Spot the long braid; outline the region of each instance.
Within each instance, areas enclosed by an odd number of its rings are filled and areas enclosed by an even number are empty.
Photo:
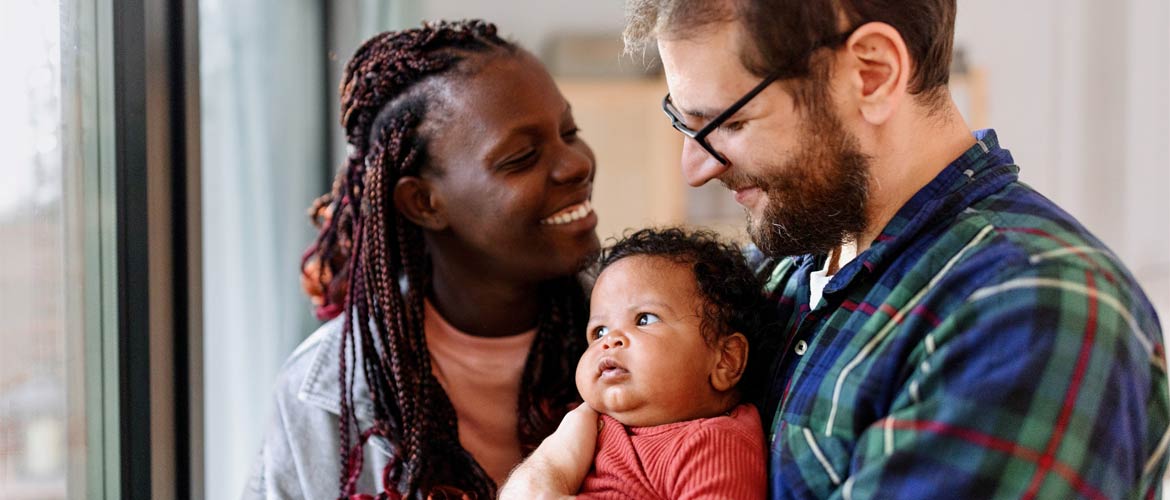
[[[348,470],[351,463],[349,449],[351,420],[356,422],[356,416],[350,404],[349,397],[352,393],[353,381],[351,369],[354,355],[347,347],[353,340],[352,322],[346,321],[343,327],[339,352],[340,399],[339,404],[339,427],[342,461],[346,466],[342,468],[340,479],[344,489],[352,488],[352,482],[349,478]],[[335,227],[329,224],[323,232],[322,239],[331,238],[340,244],[342,249],[352,255],[362,255],[360,238],[355,241],[351,235],[361,230],[362,224],[361,219],[354,217],[351,205],[347,200],[352,200],[352,193],[360,193],[364,171],[359,167],[342,172],[347,181],[340,185],[345,188],[340,197],[342,211]],[[365,309],[361,298],[365,296],[365,281],[363,273],[354,273],[351,268],[349,274],[349,292],[345,298],[345,310]],[[329,228],[334,228],[340,235],[329,235]],[[321,263],[330,263],[322,253]],[[352,268],[352,263],[346,266]]]
[[[455,411],[431,370],[424,329],[424,299],[430,288],[430,264],[420,229],[397,213],[392,200],[393,187],[402,176],[418,175],[427,163],[425,142],[417,130],[426,117],[428,95],[414,91],[425,78],[449,72],[474,53],[501,50],[514,53],[516,47],[497,36],[495,26],[479,21],[425,25],[420,29],[378,35],[361,46],[347,66],[342,86],[342,123],[352,150],[330,193],[316,201],[309,213],[321,231],[304,257],[301,269],[326,289],[322,310],[346,314],[339,360],[341,381],[339,433],[341,438],[340,496],[352,495],[362,464],[361,444],[371,435],[382,435],[396,445],[395,455],[383,473],[383,487],[409,498],[458,492],[476,498],[494,498],[496,484],[459,444]],[[577,396],[573,382],[576,361],[584,349],[585,298],[579,284],[571,277],[545,284],[538,330],[525,365],[518,405],[518,434],[525,454],[553,430]],[[361,363],[374,405],[374,427],[351,433],[357,420],[351,397],[356,361]],[[359,345],[363,356],[359,361],[353,357]]]
[[[566,278],[546,285],[550,289],[541,296],[549,297],[548,302],[542,310],[540,325],[522,375],[521,392],[518,402],[519,425],[518,434],[525,456],[535,449],[555,428],[573,403],[580,400],[572,379],[578,359],[585,348],[584,336],[577,334],[585,329],[585,298],[580,285],[574,278]],[[567,382],[563,374],[569,374]]]

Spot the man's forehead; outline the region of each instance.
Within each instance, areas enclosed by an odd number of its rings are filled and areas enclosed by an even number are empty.
[[[738,23],[728,22],[711,26],[690,36],[659,38],[657,42],[673,104],[682,112],[696,117],[708,117],[718,113],[726,104],[727,99],[741,95],[752,87],[757,79],[743,65],[740,58]]]

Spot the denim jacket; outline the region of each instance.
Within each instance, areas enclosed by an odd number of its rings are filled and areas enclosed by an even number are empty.
[[[272,419],[243,494],[242,500],[279,499],[334,499],[338,497],[341,471],[339,429],[339,351],[343,322],[340,317],[324,324],[295,350],[283,367],[274,388],[276,403]],[[357,484],[357,492],[374,492],[380,489],[381,472],[394,452],[394,445],[376,434],[364,448],[363,470]],[[353,376],[354,392],[353,403],[358,422],[357,430],[372,426],[373,409],[360,361]],[[360,359],[361,351],[358,345],[355,359]]]

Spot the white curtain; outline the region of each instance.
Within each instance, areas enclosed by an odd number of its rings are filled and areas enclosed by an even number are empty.
[[[339,71],[360,42],[377,31],[400,28],[399,18],[413,25],[417,0],[364,0],[332,2],[305,0],[203,0],[199,1],[202,142],[204,325],[204,483],[205,499],[238,499],[272,414],[272,391],[275,378],[288,354],[318,325],[300,288],[299,258],[315,234],[305,212],[311,200],[327,190],[335,169],[346,153],[337,120]]]
[[[316,326],[307,300],[299,290],[299,256],[314,235],[305,215],[308,204],[325,190],[329,167],[326,111],[325,68],[321,2],[309,0],[202,0],[199,4],[200,17],[204,320],[204,458],[206,499],[233,499],[240,495],[271,414],[273,381],[286,356]]]

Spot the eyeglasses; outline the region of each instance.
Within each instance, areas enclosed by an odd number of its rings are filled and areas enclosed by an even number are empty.
[[[727,158],[715,150],[707,140],[708,136],[772,83],[778,80],[793,78],[799,76],[804,72],[803,68],[794,71],[792,67],[771,73],[756,86],[698,130],[691,129],[687,126],[682,118],[682,114],[674,105],[668,92],[662,101],[662,109],[670,120],[672,127],[688,137],[696,141],[702,148],[723,165],[728,165]],[[809,49],[801,60],[806,60],[812,53],[821,48],[828,47],[834,47],[843,43],[861,26],[859,25],[847,31],[827,38],[815,44]]]

